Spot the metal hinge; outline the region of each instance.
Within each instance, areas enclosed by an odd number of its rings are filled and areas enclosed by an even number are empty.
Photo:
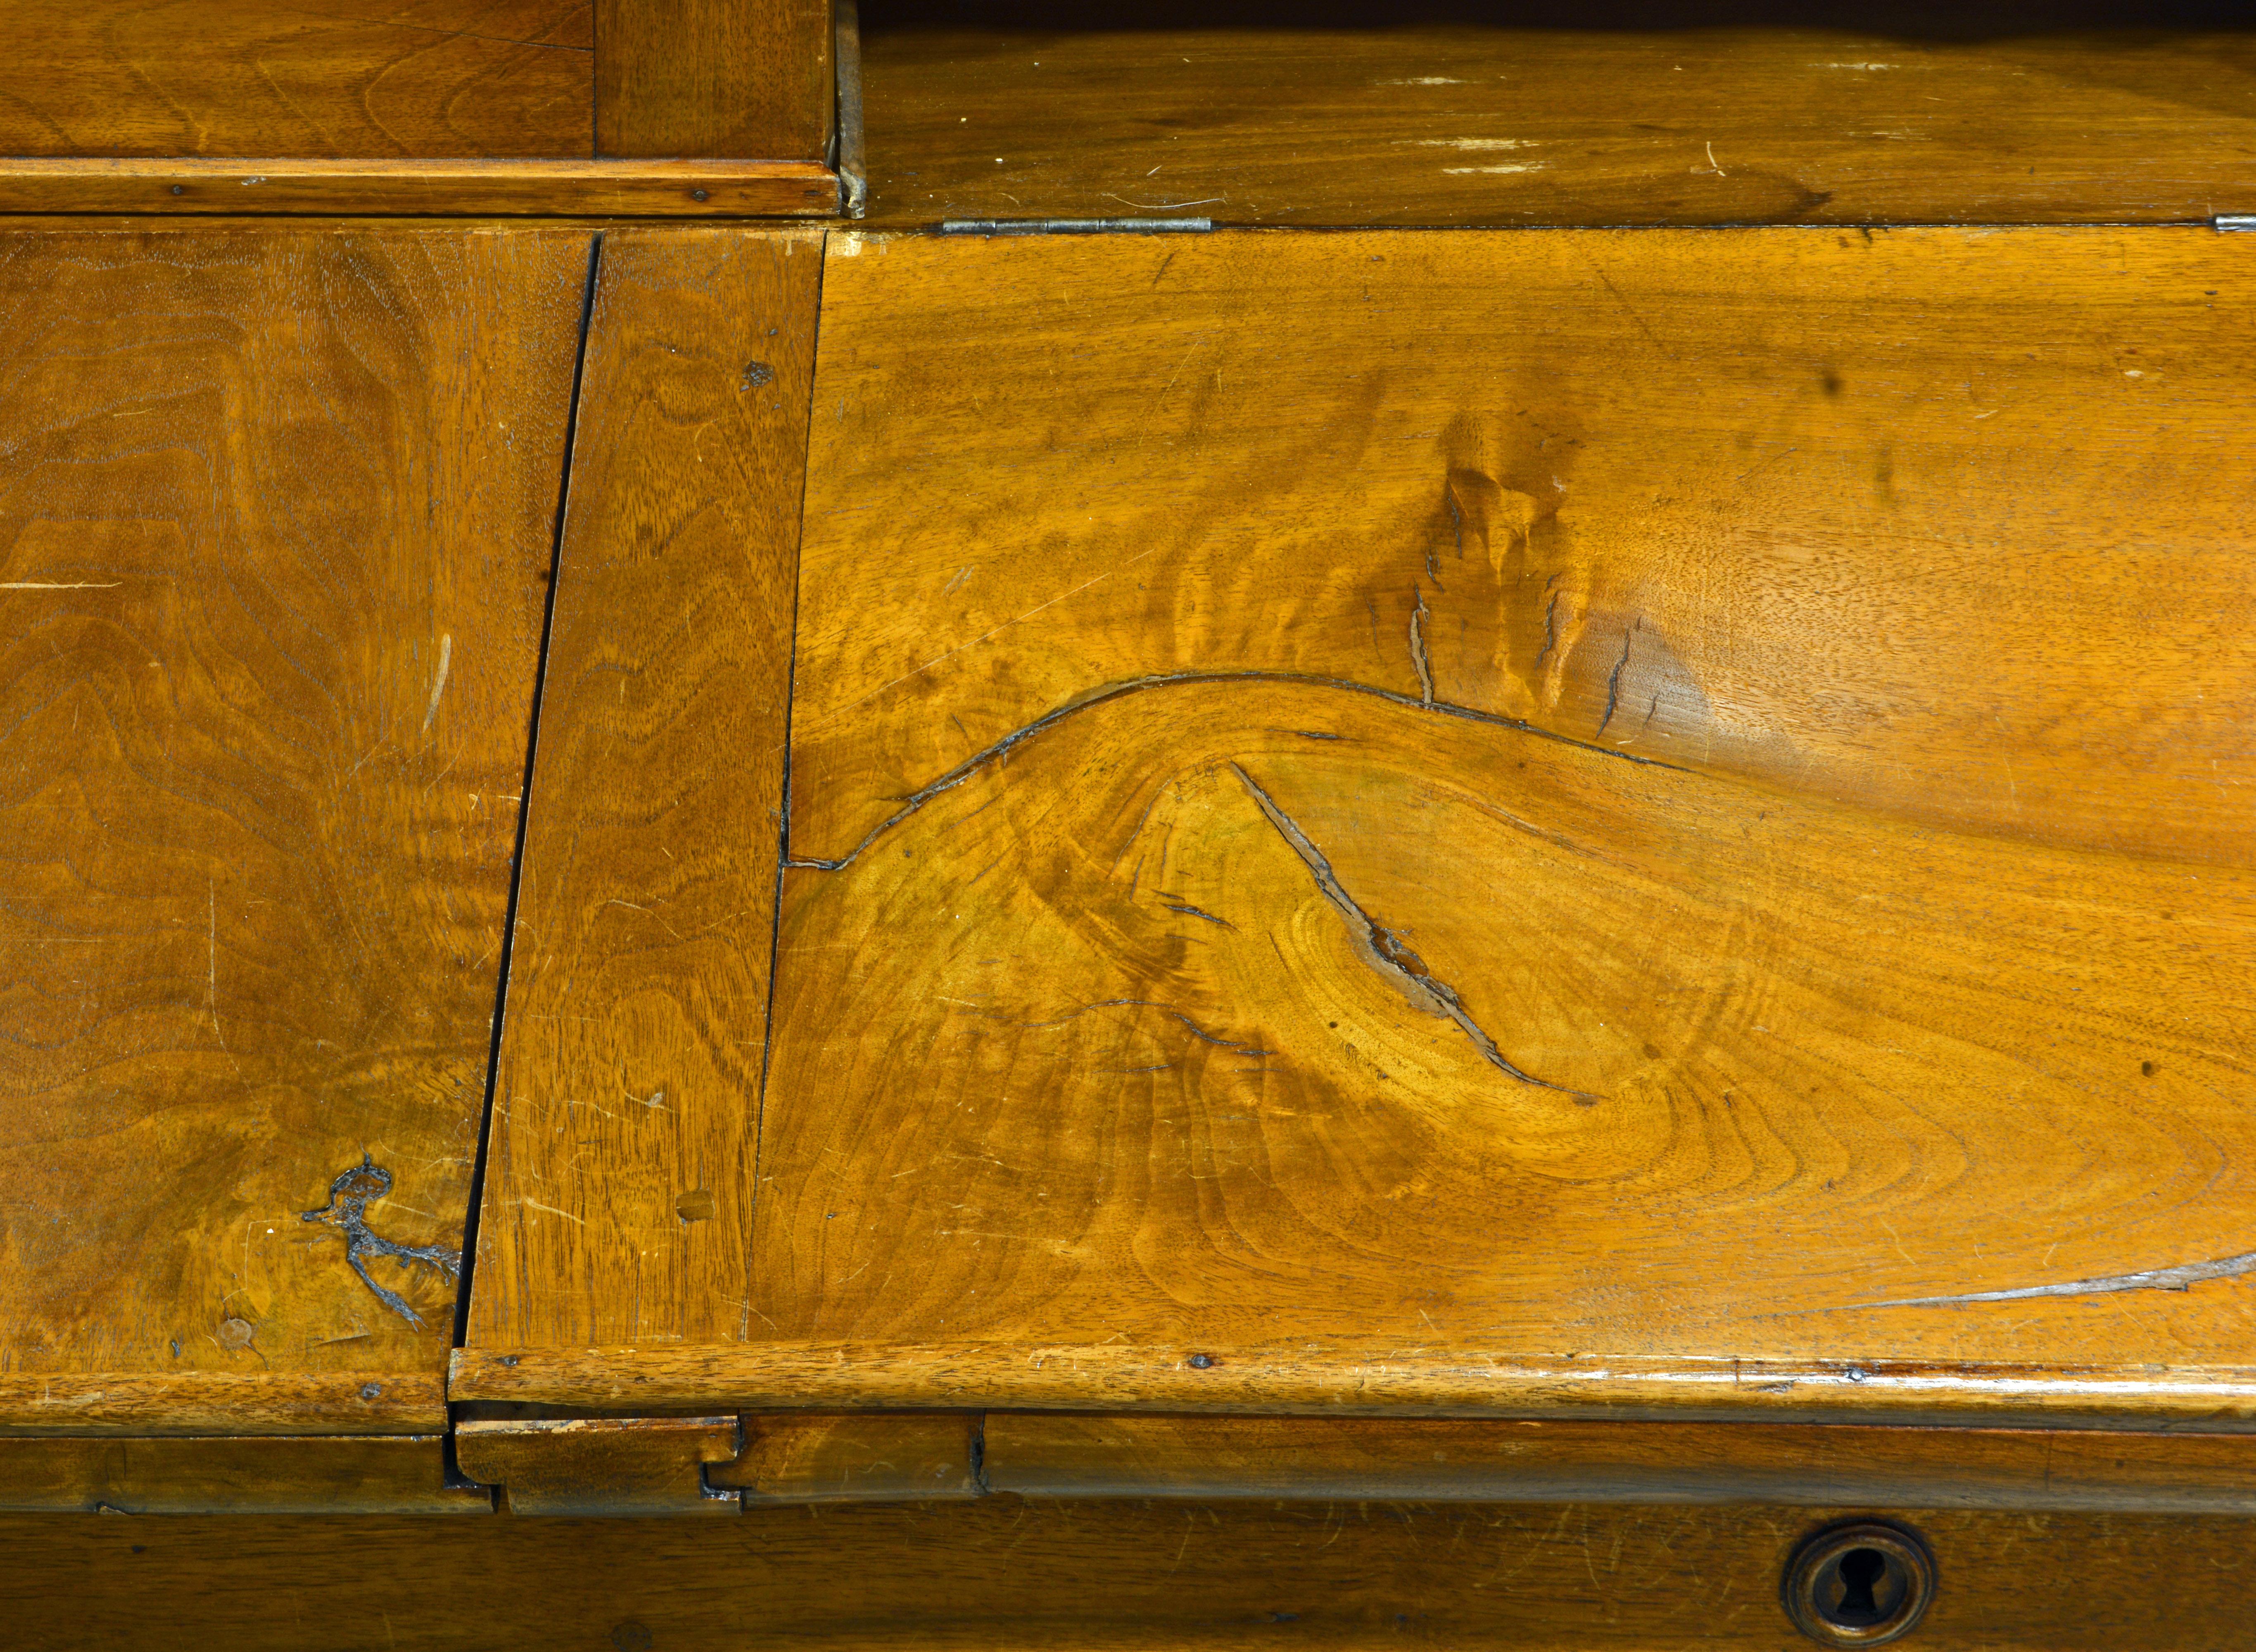
[[[2213,221],[2215,229],[2220,232],[2256,232],[2256,215],[2236,215],[2217,216]]]
[[[1177,233],[1209,233],[1216,227],[1210,218],[1159,218],[1125,217],[1079,219],[1067,218],[1019,220],[968,219],[942,221],[937,231],[943,236],[1019,236]]]

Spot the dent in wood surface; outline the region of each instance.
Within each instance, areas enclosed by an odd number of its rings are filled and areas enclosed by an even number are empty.
[[[0,468],[0,1287],[10,1373],[131,1375],[438,1373],[454,1286],[300,1219],[364,1160],[391,1178],[358,1198],[369,1232],[432,1257],[459,1245],[479,1117],[588,238],[583,232],[19,232],[0,247],[0,391],[11,432]],[[370,1284],[396,1294],[419,1324],[371,1295]]]
[[[2241,1253],[2254,1197],[2237,1003],[2256,986],[2246,698],[2244,424],[2250,392],[2231,365],[2233,250],[2203,231],[1265,238],[1101,244],[841,240],[829,279],[805,547],[793,796],[755,1280],[762,1333],[781,1338],[1244,1346],[1302,1336],[1610,1356],[2230,1365],[2244,1340],[2238,1287],[1914,1308],[1914,1300],[2096,1281]]]
[[[745,1333],[754,1147],[779,849],[799,511],[821,260],[820,237],[742,230],[608,232],[590,324],[504,1020],[469,1331],[469,1345],[487,1349],[733,1339]]]

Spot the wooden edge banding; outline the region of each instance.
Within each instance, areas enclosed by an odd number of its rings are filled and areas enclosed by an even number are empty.
[[[206,1437],[0,1437],[0,1513],[60,1513],[314,1514],[490,1514],[494,1498],[488,1488],[448,1482],[445,1435]]]
[[[2076,1512],[2256,1514],[2256,1437],[1751,1423],[1530,1422],[1341,1417],[1188,1417],[991,1413],[985,1420],[983,1473],[991,1491],[1049,1498],[1515,1502],[1754,1503],[1781,1507],[1884,1507]]]
[[[1397,1348],[1174,1349],[1130,1346],[897,1345],[779,1343],[708,1348],[455,1351],[449,1392],[452,1399],[525,1402],[613,1410],[1002,1409],[1716,1421],[1840,1422],[2228,1432],[2256,1430],[2256,1371],[2076,1369],[2020,1366],[1631,1359],[1529,1360]]]
[[[697,160],[499,160],[0,158],[0,214],[162,213],[202,214],[603,215],[666,217],[832,216],[841,210],[840,177],[815,162]]]
[[[0,1373],[0,1435],[250,1436],[301,1435],[411,1435],[444,1432],[448,1422],[443,1380],[433,1373],[370,1373],[242,1375],[219,1373],[23,1375]]]

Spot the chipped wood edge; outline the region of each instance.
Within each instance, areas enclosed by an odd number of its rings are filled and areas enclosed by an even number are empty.
[[[774,1344],[709,1348],[455,1351],[449,1391],[454,1401],[510,1401],[608,1410],[1004,1409],[1703,1421],[1753,1420],[2256,1433],[2256,1370],[2125,1368],[1923,1363],[1583,1358],[1545,1359],[1381,1345],[1313,1345],[1287,1348],[1162,1348],[1121,1345]]]
[[[448,1417],[443,1380],[436,1374],[378,1372],[282,1374],[192,1372],[175,1373],[0,1373],[0,1437],[83,1435],[138,1436],[417,1435],[444,1432]]]
[[[0,213],[71,215],[124,213],[293,215],[603,215],[692,218],[835,216],[842,201],[840,175],[817,162],[757,160],[421,160],[166,158],[0,158]]]

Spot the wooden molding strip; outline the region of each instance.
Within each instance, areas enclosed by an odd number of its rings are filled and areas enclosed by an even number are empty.
[[[774,1344],[722,1347],[455,1351],[449,1397],[619,1411],[893,1408],[1208,1412],[1696,1421],[1838,1422],[2231,1432],[2256,1431],[2256,1370],[2080,1368],[1933,1364],[1586,1359],[1544,1360],[1393,1346],[1343,1345],[1207,1350],[1124,1345]]]
[[[838,174],[817,162],[755,160],[514,160],[0,158],[0,213],[391,214],[610,215],[681,217],[829,216],[840,211]]]
[[[1399,1418],[1171,1416],[991,1413],[983,1423],[984,1475],[991,1490],[1047,1498],[1275,1499],[1294,1501],[1759,1503],[1776,1507],[1874,1507],[2215,1514],[2256,1514],[2256,1437],[2075,1430],[2010,1430],[1756,1423],[1516,1422]]]
[[[225,1436],[429,1434],[444,1431],[448,1416],[442,1382],[435,1374],[380,1372],[243,1375],[193,1371],[180,1373],[0,1374],[0,1437],[27,1435]]]
[[[13,1514],[103,1512],[143,1514],[490,1514],[494,1498],[487,1487],[448,1483],[442,1433],[417,1436],[271,1437],[60,1437],[0,1439],[0,1512]]]

